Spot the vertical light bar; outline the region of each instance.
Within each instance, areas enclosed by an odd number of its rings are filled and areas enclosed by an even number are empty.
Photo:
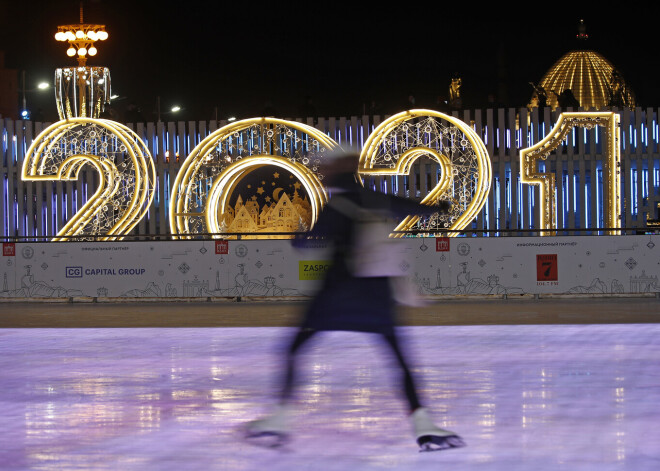
[[[489,210],[490,202],[487,200],[492,197],[489,195],[487,199],[486,203],[483,208],[484,212],[484,227],[487,231],[488,230],[490,229],[489,222]],[[490,236],[490,234],[485,234],[486,236]]]
[[[44,233],[46,234],[41,234],[42,236],[49,233],[49,213],[48,209],[47,200],[45,200],[42,209],[42,214]],[[47,197],[47,192],[46,194],[46,199]]]
[[[3,207],[2,236],[8,236],[9,219],[8,217],[9,213],[8,208],[8,179],[7,174],[2,174],[2,199],[1,203]]]
[[[584,227],[587,228],[589,227],[590,199],[589,191],[590,185],[586,185],[586,176],[585,174],[584,196],[583,209]]]
[[[533,190],[533,187],[529,186],[527,189],[529,194],[528,202],[528,206],[527,210],[528,214],[528,223],[529,227],[533,227],[533,217],[534,213],[533,208],[535,208],[535,194]]]
[[[649,186],[648,169],[642,169],[642,198],[647,198],[649,194]]]
[[[500,222],[499,224],[501,212],[500,203],[500,182],[499,173],[494,179],[495,188],[494,197],[495,229],[500,230]]]
[[[510,216],[512,212],[511,209],[511,186],[512,184],[510,168],[510,164],[505,164],[505,192],[506,190],[505,197],[505,221],[510,220]]]
[[[595,185],[596,191],[596,209],[597,213],[596,218],[596,223],[599,227],[603,227],[602,214],[603,214],[601,210],[603,206],[601,185],[602,181],[602,169],[598,168],[598,163],[596,163],[597,168],[595,173],[596,179]],[[594,184],[594,182],[591,183]]]
[[[577,190],[578,182],[578,177],[574,172],[573,179],[573,210],[574,214],[578,215],[578,194]]]
[[[570,188],[570,182],[569,177],[567,172],[565,176],[562,172],[563,191],[564,199],[563,217],[564,227],[568,226],[567,225],[569,211],[570,211],[569,199],[571,189]]]
[[[637,216],[637,175],[636,168],[630,168],[630,177],[631,181],[630,190],[630,198],[631,202],[630,207],[631,215]]]

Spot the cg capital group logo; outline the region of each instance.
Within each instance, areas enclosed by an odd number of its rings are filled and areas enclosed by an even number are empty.
[[[65,270],[65,274],[66,278],[82,278],[83,276],[83,267],[79,266],[75,266],[77,267],[66,267]]]
[[[98,268],[100,267],[83,269],[83,266],[71,266],[65,268],[65,274],[66,278],[82,278],[83,275],[92,277],[107,276],[142,276],[147,272],[146,268],[140,266],[136,267],[125,267],[117,268],[113,267],[107,268],[108,267]]]

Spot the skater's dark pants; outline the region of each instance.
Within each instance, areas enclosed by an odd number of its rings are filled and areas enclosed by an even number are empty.
[[[286,360],[286,371],[284,381],[284,385],[281,394],[281,403],[287,402],[291,398],[295,381],[295,375],[296,371],[295,362],[297,353],[302,346],[319,331],[314,329],[304,328],[299,330],[288,350]],[[399,365],[402,369],[404,390],[411,412],[421,407],[412,376],[401,351],[395,334],[393,333],[381,334],[394,353]]]

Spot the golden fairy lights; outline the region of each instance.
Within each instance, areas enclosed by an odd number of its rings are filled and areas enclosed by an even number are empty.
[[[98,240],[120,240],[133,229],[146,213],[153,199],[156,176],[152,159],[145,145],[134,132],[122,124],[108,120],[81,118],[73,118],[66,121],[60,121],[48,127],[37,137],[28,150],[22,168],[22,180],[73,181],[79,180],[81,170],[88,164],[97,171],[99,179],[98,188],[68,221],[52,240],[61,241],[73,236]],[[77,191],[83,191],[80,184]]]
[[[95,45],[96,41],[104,41],[109,37],[104,25],[84,23],[82,4],[80,6],[80,24],[59,25],[55,40],[62,42],[68,42],[69,46],[66,53],[70,57],[77,57],[78,63],[77,67],[67,67],[55,69],[55,91],[58,112],[60,119],[80,117],[85,118],[98,118],[105,104],[111,95],[110,82],[110,73],[107,67],[86,67],[87,56],[96,56],[97,50]]]
[[[567,90],[571,91],[581,108],[600,110],[610,106],[635,108],[635,98],[633,93],[626,83],[621,74],[607,59],[597,52],[586,50],[569,51],[551,67],[539,83],[537,89],[545,91],[547,98],[547,105],[553,109],[560,107],[558,97]],[[532,95],[532,103],[538,103],[538,91]]]
[[[604,165],[603,172],[604,189],[603,193],[605,220],[605,225],[609,228],[621,228],[620,165],[619,114],[611,112],[577,112],[575,113],[562,113],[554,127],[543,139],[533,146],[520,150],[521,174],[521,182],[539,186],[540,200],[539,209],[540,229],[553,230],[557,229],[556,186],[556,177],[553,171],[541,172],[538,167],[539,160],[545,160],[562,143],[568,133],[575,127],[580,127],[591,129],[602,125],[606,131],[607,143],[607,158]],[[554,235],[553,231],[543,231],[540,235]],[[615,234],[620,231],[609,231]]]
[[[440,200],[449,201],[452,205],[449,214],[435,214],[427,221],[420,223],[417,216],[408,216],[395,230],[404,231],[416,227],[427,230],[448,229],[459,231],[471,223],[486,202],[491,180],[491,162],[483,142],[471,127],[459,119],[431,110],[411,110],[394,115],[375,129],[366,142],[360,156],[359,173],[364,176],[375,175],[408,175],[414,161],[423,156],[429,157],[439,164],[441,175],[439,182],[424,198],[421,203],[431,205]],[[459,232],[451,232],[452,237]]]
[[[111,94],[110,77],[110,70],[105,67],[85,67],[77,66],[56,69],[55,76],[56,103],[60,119],[68,119],[77,117],[98,118],[101,114],[104,106]]]
[[[322,132],[305,124],[272,118],[255,118],[232,123],[209,135],[187,157],[177,175],[171,191],[169,219],[174,238],[192,238],[210,234],[216,237],[232,237],[235,232],[249,233],[255,238],[273,237],[262,232],[290,232],[311,229],[328,197],[323,183],[322,165],[339,145]],[[146,213],[153,199],[156,178],[154,164],[144,143],[127,127],[110,120],[72,118],[54,124],[44,130],[28,149],[22,171],[23,180],[73,181],[78,179],[84,166],[89,165],[98,173],[100,184],[52,240],[65,240],[69,237],[109,240],[118,240],[132,229]],[[417,228],[423,232],[436,233],[449,229],[453,234],[467,227],[482,209],[490,190],[491,164],[483,142],[468,125],[457,119],[429,110],[411,110],[396,115],[381,124],[367,139],[360,158],[358,172],[362,177],[410,174],[414,161],[426,156],[439,165],[439,177],[436,186],[423,196],[422,203],[431,205],[440,200],[452,202],[452,212],[421,221],[415,216],[406,217],[395,230],[402,231]],[[535,145],[520,151],[521,184],[539,185],[539,233],[550,236],[557,230],[556,169],[540,170],[539,162],[548,158],[562,143],[572,128],[603,129],[607,156],[603,163],[603,217],[610,234],[620,234],[621,220],[619,114],[610,112],[561,113],[556,125],[545,138]],[[273,167],[274,181],[253,185],[250,181],[252,173],[264,167]],[[241,184],[250,191],[254,202],[231,201]],[[278,172],[289,174],[292,195],[284,197],[285,190],[276,181]],[[256,197],[265,192],[264,187],[273,191],[264,204],[257,203]],[[248,212],[255,224],[237,224]]]
[[[303,186],[311,207],[311,227],[315,222],[322,207],[327,200],[326,191],[321,182],[323,178],[321,167],[326,155],[339,146],[336,142],[318,130],[305,124],[272,118],[253,118],[232,123],[216,131],[200,142],[186,159],[178,173],[172,189],[170,204],[170,227],[173,234],[190,238],[196,234],[210,233],[220,235],[227,231],[223,223],[225,216],[230,209],[229,200],[236,185],[254,170],[267,165],[284,169],[294,175]]]

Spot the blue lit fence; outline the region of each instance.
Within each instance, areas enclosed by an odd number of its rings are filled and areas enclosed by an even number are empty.
[[[559,112],[508,108],[470,111],[453,114],[471,125],[484,141],[492,162],[493,180],[487,204],[473,223],[472,229],[495,231],[489,235],[538,228],[537,189],[520,183],[518,150],[535,144],[551,130]],[[1,202],[0,207],[1,237],[37,237],[54,235],[96,189],[98,175],[88,166],[77,182],[22,182],[20,177],[23,158],[33,138],[44,128],[46,124],[0,119]],[[603,227],[603,164],[605,141],[602,127],[591,130],[575,128],[563,144],[541,165],[543,170],[555,172],[557,184],[558,228],[563,229],[583,229]],[[658,149],[660,138],[656,109],[639,109],[621,112],[622,197],[624,228],[645,228],[647,215],[656,219],[656,207],[660,199],[660,156]],[[150,123],[131,126],[147,145],[155,161],[157,176],[155,198],[148,213],[132,233],[143,235],[169,235],[168,206],[171,186],[183,160],[205,136],[228,123],[222,121]],[[429,159],[420,159],[413,167],[409,176],[387,176],[369,177],[367,184],[382,191],[418,199],[423,198],[440,180],[440,167]],[[384,117],[308,118],[306,123],[321,130],[347,148],[359,148]]]

